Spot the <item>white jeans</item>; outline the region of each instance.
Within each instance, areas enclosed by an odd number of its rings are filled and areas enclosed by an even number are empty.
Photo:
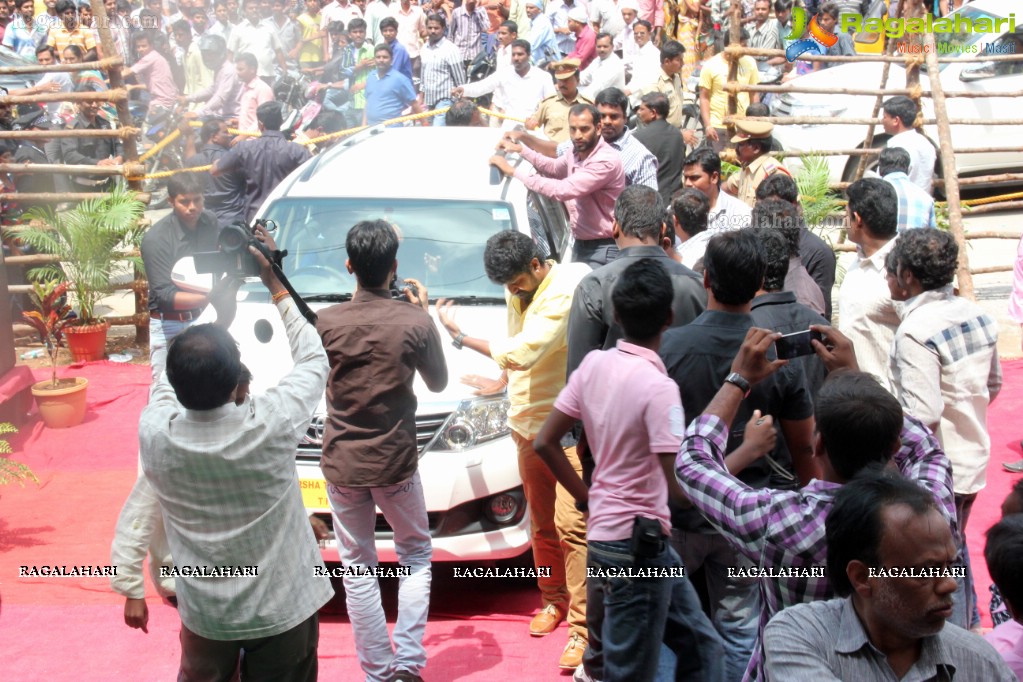
[[[429,609],[432,547],[422,485],[418,472],[407,481],[386,487],[352,488],[327,485],[328,497],[334,517],[334,526],[338,539],[341,564],[346,567],[375,567],[378,563],[375,541],[376,507],[380,509],[393,531],[396,552],[402,567],[407,567],[410,574],[399,577],[398,614],[393,634],[393,647],[389,636],[377,577],[347,575],[343,578],[348,613],[352,626],[358,658],[369,682],[383,682],[400,669],[418,675],[426,663],[426,652],[422,643]]]

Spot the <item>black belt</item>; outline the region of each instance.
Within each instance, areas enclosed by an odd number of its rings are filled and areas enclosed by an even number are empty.
[[[162,320],[175,321],[191,321],[197,319],[202,312],[202,309],[193,309],[195,310],[164,312],[151,310],[150,313],[151,318]]]

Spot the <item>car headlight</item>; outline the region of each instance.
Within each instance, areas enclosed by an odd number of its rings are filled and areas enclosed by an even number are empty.
[[[488,441],[507,436],[510,432],[507,422],[509,402],[505,396],[463,400],[457,409],[450,415],[441,428],[431,450],[448,451],[462,451]]]

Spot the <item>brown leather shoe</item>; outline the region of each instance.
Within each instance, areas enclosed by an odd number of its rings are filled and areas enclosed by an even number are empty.
[[[587,640],[577,634],[572,634],[559,660],[559,666],[561,669],[574,670],[582,663],[583,656],[588,644]]]
[[[529,631],[531,636],[543,636],[553,632],[565,617],[565,611],[553,604],[548,604],[544,609],[533,618],[530,625]]]

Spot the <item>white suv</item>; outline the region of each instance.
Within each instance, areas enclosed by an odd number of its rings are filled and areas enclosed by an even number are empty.
[[[483,268],[483,249],[489,236],[504,229],[532,233],[544,253],[560,261],[565,256],[569,233],[564,205],[528,191],[521,182],[492,178],[488,162],[502,131],[486,128],[373,128],[310,160],[281,183],[264,203],[258,217],[273,219],[280,226],[275,241],[288,252],[283,269],[295,288],[314,309],[350,299],[356,280],[345,271],[345,236],[358,221],[384,218],[399,230],[398,277],[417,279],[427,287],[431,301],[444,297],[460,305],[458,321],[464,330],[492,338],[507,336],[506,308],[503,288],[488,281]],[[415,389],[419,401],[416,418],[421,473],[436,561],[517,558],[529,549],[529,521],[514,447],[506,422],[507,396],[480,398],[458,380],[466,374],[499,375],[495,362],[473,351],[444,344],[450,380],[446,390],[435,395],[417,378]],[[243,361],[253,371],[255,393],[274,385],[290,368],[289,351],[283,327],[269,305],[267,292],[255,282],[243,286],[232,333],[239,342]],[[325,482],[319,467],[325,408],[322,402],[295,456],[305,507],[331,525]],[[378,513],[377,544],[381,561],[396,561],[390,528]],[[322,543],[324,560],[338,561],[335,539]]]

